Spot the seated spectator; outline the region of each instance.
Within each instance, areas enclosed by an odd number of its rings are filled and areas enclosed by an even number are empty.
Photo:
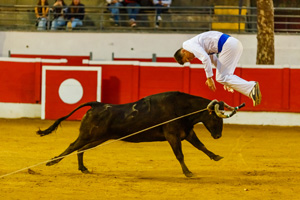
[[[78,26],[82,26],[83,24],[82,20],[84,19],[85,13],[85,9],[84,4],[82,4],[81,5],[80,0],[72,0],[72,2],[68,8],[67,7],[66,16],[67,20],[68,18],[67,29],[72,29]]]
[[[129,23],[131,27],[135,27],[136,25],[136,19],[138,12],[139,14],[139,10],[140,4],[139,5],[138,0],[125,0],[125,1],[127,8],[128,6],[127,11],[129,15]]]
[[[141,7],[150,7],[146,9],[142,9],[141,11],[148,11],[153,10],[153,4],[154,6],[153,1],[154,0],[139,0],[139,3]]]
[[[48,0],[39,0],[37,6],[36,8],[35,6],[35,13],[37,20],[37,30],[46,30],[46,28],[48,20],[49,5]]]
[[[51,26],[51,30],[57,30],[58,27],[66,25],[66,21],[64,17],[64,11],[66,11],[66,5],[64,1],[65,0],[56,0],[56,1],[53,6],[53,12],[54,20],[52,22]]]
[[[162,13],[167,12],[172,2],[172,0],[153,0],[153,3],[155,7],[156,11],[156,19],[155,17],[156,23],[156,27],[158,28],[160,24],[160,21],[162,21],[161,14]]]
[[[151,27],[152,25],[152,20],[149,21],[148,15],[152,16],[153,11],[155,11],[153,3],[153,0],[140,0],[139,3],[141,7],[140,10],[139,20],[141,20],[142,21],[138,24],[143,26],[146,27]],[[150,12],[152,14],[149,14]]]
[[[110,11],[113,17],[115,24],[115,26],[119,26],[120,24],[119,20],[120,20],[119,12],[120,14],[119,7],[122,6],[123,6],[123,0],[106,0],[108,4],[108,8]]]

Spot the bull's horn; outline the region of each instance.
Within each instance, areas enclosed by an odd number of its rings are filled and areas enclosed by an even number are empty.
[[[212,100],[207,106],[207,110],[211,113],[213,110],[214,112],[214,104],[218,102],[216,99],[214,100]]]
[[[224,106],[231,111],[235,110],[235,108],[230,106],[224,102]]]
[[[223,118],[228,118],[232,116],[236,113],[236,109],[233,108],[233,110],[230,114],[226,115],[221,111],[219,109],[219,104],[216,104],[214,107],[215,112],[218,117]]]

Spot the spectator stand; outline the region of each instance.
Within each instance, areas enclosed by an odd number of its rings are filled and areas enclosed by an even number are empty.
[[[128,14],[125,6],[120,7],[121,26],[115,27],[111,20],[111,14],[107,9],[105,2],[97,3],[88,0],[85,4],[85,17],[83,21],[83,26],[75,28],[72,30],[85,31],[91,31],[98,32],[103,31],[126,32],[140,31],[143,32],[175,32],[180,33],[193,32],[198,33],[203,31],[216,30],[231,33],[257,33],[257,7],[247,7],[244,5],[229,6],[229,4],[212,6],[199,6],[188,4],[185,0],[184,5],[179,6],[178,2],[173,2],[167,13],[162,13],[161,17],[164,19],[160,22],[159,28],[155,28],[155,15],[156,11],[153,6],[141,6],[137,21],[137,27],[133,28],[129,26],[128,19]],[[35,5],[26,3],[22,5],[0,2],[0,30],[9,31],[13,30],[32,31],[37,31],[36,22],[36,18],[34,12]],[[300,8],[294,7],[274,7],[274,23],[275,33],[299,33],[300,28],[299,24],[300,14]],[[49,12],[49,18],[51,22],[53,17],[53,13]],[[50,23],[48,23],[48,29],[43,31],[50,31]],[[65,27],[62,27],[60,31],[66,31]],[[197,0],[193,3],[199,3]],[[53,4],[48,7],[52,8]]]

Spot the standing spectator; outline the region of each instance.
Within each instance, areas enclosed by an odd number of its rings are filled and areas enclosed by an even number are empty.
[[[48,19],[49,5],[48,0],[39,0],[37,6],[35,8],[35,13],[37,20],[37,30],[46,30],[47,23]]]
[[[67,25],[67,29],[71,29],[74,28],[78,26],[82,26],[83,24],[82,19],[83,21],[85,13],[85,9],[84,4],[82,4],[81,5],[80,0],[72,0],[72,2],[68,8],[67,7],[67,12],[66,16],[68,20],[69,20]]]
[[[155,17],[156,22],[156,26],[158,29],[160,21],[162,21],[161,14],[162,13],[167,12],[172,2],[172,0],[153,0],[153,3],[155,7],[156,11],[156,19]]]
[[[127,11],[129,15],[129,23],[131,27],[135,27],[136,25],[136,19],[138,12],[139,14],[139,10],[140,4],[139,5],[138,0],[125,0],[125,1],[127,8],[128,6]]]
[[[56,0],[56,1],[53,6],[53,12],[54,20],[52,22],[51,26],[51,30],[57,30],[57,26],[58,27],[66,25],[66,21],[64,17],[64,12],[66,8],[66,4],[65,4],[64,0]]]
[[[110,11],[114,19],[115,25],[115,26],[119,26],[120,25],[119,21],[120,19],[119,12],[120,14],[119,10],[119,7],[124,5],[122,4],[123,0],[106,0],[108,4],[108,8]]]

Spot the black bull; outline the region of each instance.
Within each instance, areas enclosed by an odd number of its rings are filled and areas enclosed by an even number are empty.
[[[223,102],[212,101],[204,98],[179,92],[166,92],[146,97],[136,102],[132,103],[117,105],[108,104],[97,102],[92,102],[86,103],[78,107],[69,114],[55,121],[54,124],[44,131],[40,130],[36,133],[42,136],[47,135],[56,130],[59,124],[70,116],[76,111],[81,108],[87,106],[92,107],[86,113],[82,120],[80,127],[80,133],[77,139],[62,153],[47,163],[48,166],[58,163],[64,157],[72,152],[77,151],[79,169],[84,173],[89,173],[88,169],[83,165],[83,158],[84,150],[95,147],[100,144],[108,140],[124,138],[123,141],[134,142],[168,141],[171,146],[176,157],[180,163],[184,174],[188,177],[193,176],[185,164],[181,144],[181,140],[186,140],[198,149],[202,151],[211,159],[217,161],[224,158],[208,150],[196,135],[193,129],[195,124],[202,122],[211,134],[214,139],[222,137],[223,119],[231,116],[242,106],[234,108],[229,106]],[[181,118],[168,123],[164,122],[199,110],[201,112]],[[224,105],[232,111],[231,115],[224,115]],[[144,129],[148,130],[124,139],[126,136]],[[149,130],[147,128],[154,126],[160,123],[165,123]]]

